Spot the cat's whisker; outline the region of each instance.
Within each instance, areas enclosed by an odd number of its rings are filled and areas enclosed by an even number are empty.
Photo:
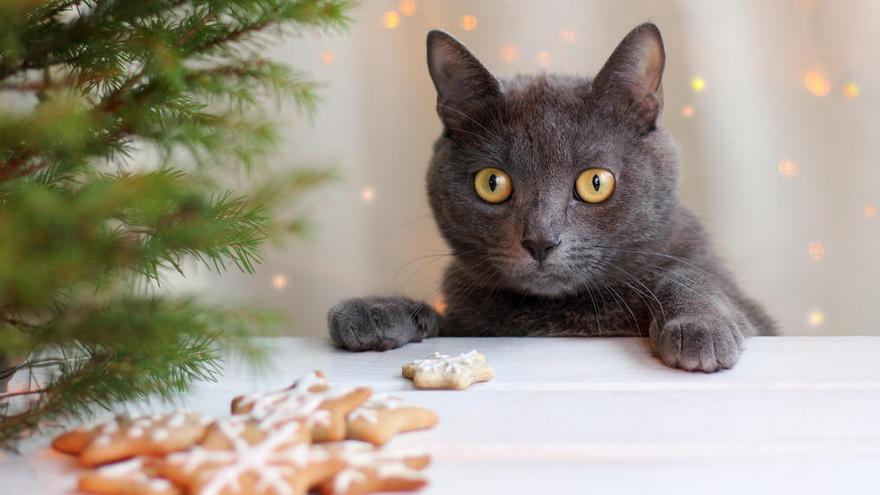
[[[655,251],[646,251],[610,246],[605,246],[597,245],[593,247],[608,250],[614,250],[620,252],[626,252],[645,255],[662,257],[666,259],[672,260],[693,268],[713,278],[717,278],[717,275],[708,271],[702,267],[693,263],[692,261],[676,256]]]
[[[662,320],[658,321],[658,323],[666,322],[666,314],[663,305],[655,293],[651,289],[635,276],[626,270],[614,263],[609,261],[608,265],[620,271],[644,289],[650,297],[654,299],[661,314]],[[644,294],[641,289],[633,286],[625,281],[621,281],[634,290],[640,297]],[[646,300],[646,304],[651,314],[653,319],[657,320],[656,316],[653,311],[650,304]]]

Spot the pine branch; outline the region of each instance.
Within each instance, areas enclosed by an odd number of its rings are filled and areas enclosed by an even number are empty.
[[[194,259],[219,272],[233,267],[251,274],[262,259],[263,245],[284,230],[304,235],[308,221],[298,216],[292,221],[276,218],[276,209],[334,177],[326,170],[300,169],[242,193],[223,185],[227,167],[250,171],[264,162],[278,140],[275,125],[262,114],[265,100],[292,101],[308,116],[316,103],[318,85],[299,72],[259,56],[259,49],[282,34],[343,28],[351,3],[345,0],[59,0],[0,2],[0,91],[13,91],[34,106],[12,113],[0,108],[0,362],[0,378],[39,375],[41,382],[0,395],[0,444],[10,445],[48,421],[81,418],[97,410],[148,397],[173,398],[197,381],[214,379],[225,351],[236,351],[252,362],[262,355],[247,337],[273,327],[275,318],[263,312],[213,308],[195,301],[146,296],[167,268],[184,273],[184,259]],[[161,168],[141,161],[145,148],[158,151]]]
[[[44,325],[32,335],[32,345],[50,345],[76,357],[58,360],[57,376],[40,390],[13,394],[10,398],[21,395],[39,395],[37,404],[23,412],[4,418],[0,423],[0,444],[7,442],[37,426],[39,422],[62,418],[70,419],[86,416],[95,411],[95,406],[107,409],[118,403],[155,396],[169,400],[179,393],[187,391],[194,381],[215,381],[223,348],[236,352],[251,361],[262,359],[263,350],[247,338],[257,329],[264,329],[279,321],[270,313],[240,309],[222,310],[201,305],[191,300],[167,301],[156,299],[123,298],[99,305],[80,307]]]

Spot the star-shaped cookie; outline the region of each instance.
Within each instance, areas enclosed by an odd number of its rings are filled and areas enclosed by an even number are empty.
[[[309,445],[307,427],[301,422],[289,422],[277,427],[271,427],[252,419],[233,418],[232,420],[218,420],[212,424],[202,442],[188,451],[171,454],[160,471],[161,475],[184,487],[187,494],[210,495],[303,495],[314,486],[328,479],[335,473],[346,466],[345,462]]]
[[[491,380],[495,375],[494,369],[486,363],[486,356],[474,350],[457,356],[451,356],[436,352],[421,360],[416,360],[403,366],[402,373],[404,377],[412,379],[414,385],[419,388],[436,388],[461,390],[468,388],[471,384]]]
[[[234,399],[231,407],[233,415],[245,414],[272,426],[285,423],[293,419],[303,419],[311,429],[312,441],[319,442],[344,440],[346,425],[346,416],[371,396],[371,390],[364,387],[340,389],[330,387],[321,371],[316,371],[297,381],[290,387],[276,392],[241,396]]]
[[[416,490],[428,484],[422,471],[430,462],[430,457],[422,452],[380,450],[361,442],[347,441],[320,445],[331,455],[345,462],[345,467],[328,480],[318,485],[318,492],[322,495],[361,495],[377,492],[406,491]]]
[[[79,428],[58,436],[51,445],[58,451],[79,456],[81,465],[90,467],[130,458],[139,455],[157,456],[184,449],[196,443],[203,435],[208,422],[200,414],[188,412],[175,412],[133,418],[126,416],[119,416],[114,420],[89,428]]]
[[[375,445],[381,445],[387,442],[398,433],[430,428],[436,425],[439,417],[432,411],[423,408],[406,405],[398,398],[380,394],[371,398],[349,413],[347,420],[346,438],[369,442]]]

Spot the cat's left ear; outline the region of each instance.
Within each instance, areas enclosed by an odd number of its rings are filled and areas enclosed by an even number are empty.
[[[662,39],[659,29],[652,23],[645,23],[632,30],[618,46],[592,82],[592,87],[599,98],[612,104],[636,124],[644,132],[654,129],[663,105],[662,76],[665,63],[665,53]]]

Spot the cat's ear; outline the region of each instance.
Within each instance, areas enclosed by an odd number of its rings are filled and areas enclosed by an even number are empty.
[[[626,117],[630,119],[644,131],[652,130],[663,107],[662,76],[665,63],[665,53],[660,31],[654,23],[645,23],[632,30],[620,43],[593,81],[592,86],[599,98],[612,103],[626,113]]]
[[[438,115],[447,129],[460,129],[466,120],[474,119],[478,111],[499,101],[501,93],[498,81],[459,41],[443,31],[431,30],[427,37],[427,59],[429,71],[438,95],[437,104]]]

